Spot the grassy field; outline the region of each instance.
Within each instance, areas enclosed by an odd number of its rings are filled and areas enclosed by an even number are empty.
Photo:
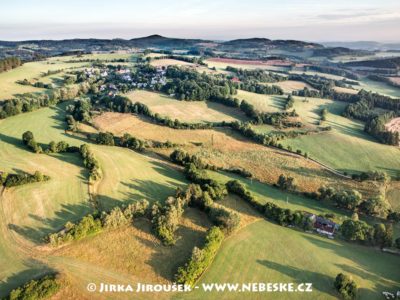
[[[8,99],[18,94],[28,93],[33,92],[42,92],[46,90],[38,88],[31,86],[21,85],[15,82],[18,80],[28,79],[29,80],[36,79],[50,83],[52,77],[56,82],[59,77],[59,74],[52,75],[47,77],[43,80],[40,77],[41,74],[50,70],[66,69],[70,68],[81,67],[85,65],[85,63],[76,63],[72,64],[66,63],[62,61],[56,61],[52,59],[48,61],[44,61],[32,62],[26,63],[20,67],[14,69],[0,74],[0,100]]]
[[[207,101],[180,101],[166,95],[159,93],[142,90],[137,90],[126,95],[135,103],[137,101],[146,104],[152,111],[161,115],[170,117],[172,120],[177,119],[181,121],[197,123],[198,122],[210,122],[233,121],[237,120],[242,121],[247,120],[246,116],[240,110],[222,105],[220,104]]]
[[[282,142],[286,146],[290,145],[294,149],[300,149],[311,157],[336,169],[351,173],[363,171],[379,170],[388,172],[391,176],[397,176],[400,169],[400,150],[396,147],[385,145],[379,143],[363,131],[364,125],[360,122],[342,117],[341,114],[344,108],[345,104],[340,102],[335,102],[323,99],[309,98],[304,102],[303,98],[295,97],[295,101],[294,108],[304,121],[315,125],[320,118],[319,112],[324,108],[328,109],[327,121],[323,122],[322,126],[331,126],[333,131],[318,134],[314,134],[298,137],[294,139],[287,139]]]
[[[400,97],[400,88],[392,86],[384,82],[382,82],[371,80],[367,78],[362,78],[360,81],[360,85],[358,86],[354,86],[355,89],[365,89],[365,90],[379,93],[385,95],[398,98]]]
[[[233,96],[241,100],[245,100],[252,104],[255,108],[261,111],[270,112],[274,112],[282,110],[286,101],[287,96],[273,95],[266,95],[249,92],[241,90],[238,90],[238,94]]]
[[[309,84],[299,81],[290,80],[286,80],[284,81],[273,83],[268,83],[268,85],[276,85],[280,87],[284,90],[285,93],[291,93],[294,91],[302,90],[306,87],[311,90],[316,90],[309,85]]]
[[[157,201],[163,202],[168,196],[174,195],[175,191],[177,187],[185,188],[186,182],[182,173],[162,161],[139,154],[131,150],[117,147],[101,146],[93,146],[94,152],[100,163],[103,173],[103,177],[98,185],[97,192],[97,199],[103,209],[109,209],[119,204],[121,201],[129,203],[138,200],[146,199],[151,203]]]
[[[35,135],[36,140],[41,143],[47,143],[51,140],[65,140],[77,146],[83,142],[65,136],[63,131],[64,117],[61,106],[56,108],[46,108],[30,113],[20,115],[0,121],[0,170],[11,172],[25,171],[32,173],[37,170],[52,177],[49,182],[30,184],[6,190],[0,197],[1,224],[0,245],[0,295],[31,277],[40,274],[41,270],[48,269],[25,253],[18,250],[22,242],[24,248],[38,243],[45,234],[61,228],[69,220],[74,221],[90,211],[88,200],[88,188],[86,184],[87,175],[78,156],[70,154],[66,155],[55,155],[35,154],[30,152],[22,145],[21,140],[22,133],[30,129]]]
[[[382,291],[396,292],[400,278],[400,274],[395,266],[399,266],[400,258],[371,248],[329,239],[283,227],[261,220],[246,227],[233,236],[226,240],[212,265],[203,276],[198,285],[205,283],[237,283],[268,282],[297,283],[308,282],[313,284],[313,293],[274,293],[270,295],[262,293],[209,293],[203,293],[200,288],[191,294],[181,297],[177,299],[197,299],[206,297],[208,299],[264,299],[272,297],[274,299],[338,299],[333,287],[333,282],[336,275],[341,272],[351,275],[359,287],[360,299],[380,299]]]

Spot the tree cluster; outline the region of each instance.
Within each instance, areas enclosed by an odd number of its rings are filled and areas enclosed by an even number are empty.
[[[393,240],[393,229],[391,224],[386,225],[382,223],[376,224],[373,227],[364,222],[359,220],[348,219],[344,221],[340,227],[340,231],[343,238],[349,241],[354,241],[366,245],[380,246],[381,248],[386,247],[392,246]]]
[[[6,57],[8,58],[0,59],[0,73],[16,68],[22,65],[20,58],[16,57]]]
[[[85,167],[89,170],[89,179],[95,181],[101,178],[100,164],[87,144],[84,144],[80,146],[80,153],[83,159],[83,163]]]
[[[11,174],[4,172],[0,174],[0,185],[2,185],[6,187],[12,187],[31,183],[47,181],[50,180],[50,177],[41,173],[41,172],[36,170],[34,174],[23,173],[19,174]]]
[[[45,299],[49,298],[54,295],[58,292],[61,286],[56,277],[56,275],[47,275],[39,279],[32,280],[20,287],[13,289],[10,293],[5,299],[10,300],[34,300]]]

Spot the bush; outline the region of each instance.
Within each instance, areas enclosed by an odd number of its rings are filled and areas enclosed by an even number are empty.
[[[336,277],[334,282],[334,286],[335,288],[343,298],[343,299],[350,300],[355,299],[357,295],[357,287],[356,283],[352,280],[352,278],[342,273],[339,273]]]
[[[96,143],[102,145],[114,146],[115,142],[114,141],[114,136],[112,133],[108,132],[105,133],[101,132],[100,132],[97,137],[96,139]]]

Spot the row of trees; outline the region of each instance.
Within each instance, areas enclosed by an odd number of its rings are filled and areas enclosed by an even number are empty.
[[[241,81],[255,81],[273,83],[287,80],[287,77],[279,75],[275,73],[264,71],[266,70],[259,69],[255,69],[253,70],[237,68],[231,66],[227,66],[226,69],[228,72],[232,72]]]
[[[48,107],[56,104],[60,101],[65,100],[71,100],[83,93],[81,88],[82,84],[77,87],[74,86],[69,88],[52,89],[49,93],[45,93],[37,95],[32,93],[25,94],[14,99],[6,100],[0,102],[0,119],[2,119],[22,113],[33,111],[40,108],[44,107]]]
[[[126,206],[118,207],[113,208],[111,211],[107,212],[89,214],[76,223],[67,222],[64,227],[64,229],[57,233],[49,234],[45,240],[53,246],[57,246],[69,242],[81,239],[87,236],[98,233],[104,229],[115,228],[132,223],[134,218],[148,214],[149,202],[145,200],[135,202]]]
[[[184,266],[178,268],[175,278],[177,283],[182,284],[193,286],[200,277],[209,266],[212,262],[220,247],[224,238],[224,234],[219,227],[214,226],[208,231],[206,236],[205,241],[203,248],[194,247],[191,256],[188,261]]]
[[[30,183],[47,181],[50,180],[50,177],[41,173],[40,171],[35,171],[35,173],[33,174],[24,173],[20,174],[10,174],[6,172],[0,173],[0,185],[2,185],[6,187],[10,187],[17,186]]]
[[[316,198],[323,201],[330,201],[336,204],[336,206],[349,210],[363,212],[368,215],[386,217],[390,210],[390,204],[385,200],[384,196],[380,195],[363,200],[362,194],[356,190],[352,190],[348,191],[342,190],[338,191],[332,187],[327,187],[323,186],[319,188],[317,197]]]
[[[79,151],[83,159],[83,163],[85,167],[89,170],[89,180],[95,181],[101,178],[102,174],[101,176],[100,164],[87,144],[84,144],[80,146]]]
[[[0,59],[0,73],[16,68],[22,65],[22,61],[17,57],[6,57],[8,58]]]

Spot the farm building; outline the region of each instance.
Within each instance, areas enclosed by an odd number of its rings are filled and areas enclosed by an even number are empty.
[[[317,216],[314,215],[314,225],[313,225],[315,229],[318,233],[330,236],[333,236],[335,232],[338,228],[338,224],[330,220]]]

